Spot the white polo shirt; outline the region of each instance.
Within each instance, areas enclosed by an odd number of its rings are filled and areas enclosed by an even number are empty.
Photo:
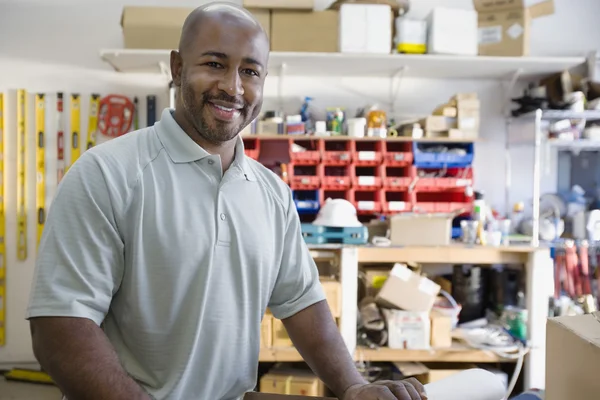
[[[325,298],[318,277],[318,272],[301,235],[300,223],[289,188],[274,173],[244,155],[242,139],[237,142],[235,161],[223,175],[219,156],[209,154],[188,137],[166,108],[156,126],[136,131],[86,151],[68,172],[59,186],[48,216],[40,246],[27,317],[50,316],[84,317],[101,324],[127,372],[157,399],[193,400],[236,399],[255,387],[260,343],[260,323],[266,308],[270,308],[276,318],[284,319]]]

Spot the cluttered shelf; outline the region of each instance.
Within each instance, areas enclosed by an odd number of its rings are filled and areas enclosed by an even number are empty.
[[[269,76],[277,76],[283,70],[286,75],[303,76],[341,76],[348,77],[371,76],[390,77],[402,70],[403,77],[450,79],[506,79],[517,71],[520,71],[520,77],[526,79],[534,79],[566,69],[573,68],[586,62],[584,57],[503,57],[481,56],[456,56],[425,54],[367,54],[312,52],[283,52],[271,51],[269,62]],[[99,56],[117,71],[133,73],[157,73],[169,68],[170,50],[136,49],[102,49]]]
[[[424,350],[415,350],[393,349],[384,347],[373,349],[362,347],[358,347],[355,352],[354,357],[355,361],[372,362],[433,362],[478,363],[515,362],[515,360],[503,358],[491,351],[481,350],[468,347],[457,342],[454,342],[452,347],[448,348]],[[299,362],[303,361],[302,357],[294,347],[283,347],[279,348],[260,348],[259,362]]]
[[[467,139],[444,137],[429,137],[417,138],[404,136],[388,137],[353,137],[345,135],[332,136],[318,135],[294,134],[247,134],[242,136],[245,140],[255,139],[262,140],[316,140],[320,139],[328,141],[346,141],[350,140],[363,141],[375,141],[400,142],[442,143],[468,143],[481,141],[481,138],[474,137],[474,138]]]

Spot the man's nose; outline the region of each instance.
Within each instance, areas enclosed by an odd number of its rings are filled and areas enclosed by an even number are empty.
[[[230,96],[234,97],[236,96],[240,96],[244,94],[244,90],[242,81],[237,69],[232,69],[227,72],[220,81],[218,86],[219,90],[226,92]]]

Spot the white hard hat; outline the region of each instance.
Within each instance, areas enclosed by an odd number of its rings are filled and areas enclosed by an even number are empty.
[[[321,208],[313,224],[316,225],[330,227],[339,227],[343,228],[348,227],[361,227],[362,225],[358,219],[356,209],[352,203],[344,199],[334,199],[328,198],[325,203]]]

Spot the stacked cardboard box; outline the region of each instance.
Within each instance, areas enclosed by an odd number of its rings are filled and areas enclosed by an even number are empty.
[[[479,136],[480,120],[480,102],[476,93],[459,93],[451,98],[447,103],[440,105],[433,111],[431,115],[419,121],[420,125],[424,132],[425,137],[448,137],[452,139],[475,139]]]
[[[263,393],[309,396],[325,396],[326,388],[323,382],[319,380],[316,376],[309,371],[294,369],[274,368],[270,371],[261,377],[260,382],[259,390]]]

